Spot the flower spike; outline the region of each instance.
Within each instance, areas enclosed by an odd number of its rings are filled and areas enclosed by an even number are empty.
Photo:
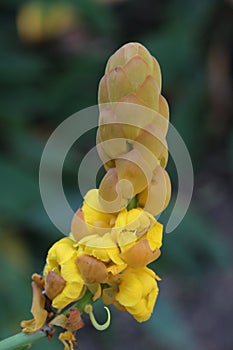
[[[160,278],[147,265],[159,258],[162,244],[163,226],[154,216],[160,214],[168,205],[171,194],[171,185],[169,176],[165,169],[168,158],[166,136],[169,124],[169,108],[165,98],[161,94],[161,71],[158,63],[145,47],[138,43],[127,43],[110,57],[103,77],[100,82],[98,95],[99,111],[99,122],[97,134],[97,150],[106,170],[106,174],[100,182],[99,188],[91,189],[86,193],[82,206],[73,217],[70,235],[55,242],[48,252],[45,266],[42,276],[34,274],[32,280],[33,298],[31,312],[34,319],[21,322],[23,334],[30,333],[30,341],[38,336],[38,332],[51,337],[58,327],[64,330],[58,337],[64,346],[64,350],[74,350],[77,344],[76,333],[83,326],[82,313],[89,314],[92,325],[101,332],[109,327],[111,319],[110,310],[105,306],[108,320],[100,325],[95,318],[92,305],[98,299],[102,298],[104,305],[112,304],[118,309],[129,313],[139,322],[147,321],[151,317],[159,290],[158,282]],[[5,343],[0,342],[0,350],[13,350],[5,347]]]

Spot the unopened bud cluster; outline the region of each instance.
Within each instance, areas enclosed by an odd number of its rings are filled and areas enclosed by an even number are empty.
[[[133,197],[137,196],[137,204],[153,215],[161,213],[166,207],[170,198],[171,189],[169,177],[165,169],[168,158],[166,136],[169,121],[169,109],[166,100],[161,94],[161,74],[159,65],[155,58],[151,56],[147,49],[138,43],[130,43],[120,48],[108,61],[104,75],[99,85],[99,105],[100,113],[97,137],[97,149],[107,171],[100,185],[100,197],[101,203],[106,211],[118,211],[125,207]]]

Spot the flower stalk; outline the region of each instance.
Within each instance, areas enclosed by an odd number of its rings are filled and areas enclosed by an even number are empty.
[[[47,335],[46,331],[41,330],[32,334],[27,334],[23,332],[21,332],[15,335],[0,341],[0,350],[9,350],[24,349],[29,347],[34,343],[46,337]]]
[[[54,243],[48,252],[45,267],[42,275],[32,274],[32,288],[33,294],[31,311],[33,319],[21,321],[22,332],[0,342],[0,350],[11,350],[24,348],[45,337],[51,338],[55,332],[62,328],[58,338],[64,345],[64,350],[73,350],[76,345],[76,332],[85,325],[81,316],[84,312],[88,314],[93,326],[100,331],[105,330],[110,324],[110,310],[105,306],[108,320],[103,324],[99,324],[94,316],[92,304],[101,297],[105,305],[113,305],[119,310],[130,313],[137,322],[144,322],[150,318],[159,292],[158,283],[161,279],[147,265],[159,258],[161,253],[163,226],[154,217],[165,209],[170,199],[171,191],[170,179],[165,169],[168,157],[166,138],[168,127],[169,111],[167,102],[161,94],[161,74],[159,64],[141,44],[129,43],[120,48],[108,61],[104,75],[100,82],[98,98],[100,115],[97,136],[97,149],[106,171],[99,188],[88,191],[81,206],[72,219],[70,235]]]
[[[17,334],[0,341],[0,350],[18,350],[31,347],[34,343],[47,337],[49,338],[51,335],[50,331],[55,331],[59,330],[54,327],[52,328],[47,326],[40,330],[31,334],[28,334],[24,332],[21,332]],[[72,308],[74,309],[78,309],[81,315],[83,313],[86,306],[86,305],[90,305],[93,303],[92,296],[91,292],[87,291],[86,292],[83,298],[74,304]],[[63,312],[66,314],[70,311],[68,310],[67,310]]]

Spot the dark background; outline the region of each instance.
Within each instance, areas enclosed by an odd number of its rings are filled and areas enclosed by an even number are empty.
[[[28,318],[31,301],[30,277],[33,272],[42,272],[47,250],[53,242],[61,238],[62,234],[52,225],[44,211],[39,192],[38,177],[40,158],[47,139],[51,133],[64,119],[81,109],[96,104],[98,83],[103,73],[107,59],[117,48],[129,41],[138,41],[145,45],[160,63],[163,75],[163,93],[169,102],[171,110],[171,120],[186,143],[192,158],[195,176],[195,185],[191,206],[183,222],[173,233],[165,235],[162,256],[152,265],[162,279],[158,301],[151,320],[140,325],[128,315],[112,308],[112,323],[110,328],[102,333],[95,330],[88,323],[78,334],[79,348],[83,350],[102,349],[155,349],[160,350],[181,349],[230,350],[233,345],[233,302],[232,225],[233,203],[232,196],[233,148],[232,110],[233,1],[210,0],[142,0],[65,1],[65,9],[61,7],[61,1],[38,1],[2,0],[0,4],[0,17],[2,29],[0,33],[0,128],[1,132],[0,147],[0,265],[1,269],[0,306],[1,338],[19,332],[19,321]],[[77,188],[77,165],[89,149],[95,145],[95,131],[83,136],[72,150],[65,164],[64,175],[64,185],[67,196],[75,209],[80,205],[82,200]],[[165,223],[175,198],[177,179],[173,164],[171,160],[168,167],[173,183],[173,201],[162,218]],[[63,348],[54,341],[49,346],[46,340],[33,346],[33,349]],[[97,319],[104,321],[105,315],[99,303],[96,307]]]

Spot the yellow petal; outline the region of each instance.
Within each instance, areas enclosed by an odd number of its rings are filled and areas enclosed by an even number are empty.
[[[130,246],[138,239],[137,235],[137,231],[136,229],[134,230],[125,228],[125,229],[120,230],[117,234],[117,241],[119,246],[122,252],[123,251],[129,248],[129,246]]]
[[[106,213],[100,203],[99,198],[99,191],[96,189],[92,189],[86,194],[82,208],[84,215],[85,221],[92,227],[93,233],[95,230],[95,222],[102,222],[104,223],[106,228],[111,227],[113,226],[115,219],[115,215],[111,213]]]
[[[47,263],[49,264],[54,262],[54,261],[58,264],[70,259],[70,258],[73,254],[74,250],[73,246],[74,242],[72,239],[68,238],[63,238],[57,242],[49,249],[47,259]]]
[[[138,238],[139,238],[149,230],[153,225],[156,221],[151,214],[145,211],[140,208],[135,208],[128,211],[123,209],[118,215],[115,224],[114,228],[112,229],[113,233],[115,230],[117,234],[117,240],[120,247],[128,244]]]
[[[83,281],[76,263],[77,254],[75,254],[70,260],[65,263],[61,265],[60,270],[60,274],[67,282],[71,281],[83,283]]]
[[[122,263],[121,265],[109,264],[107,268],[108,272],[115,276],[116,275],[117,275],[121,272],[126,269],[127,265],[126,263]]]
[[[153,270],[147,267],[142,267],[144,268],[137,269],[135,273],[137,274],[137,278],[139,279],[143,286],[143,290],[142,295],[144,297],[148,295],[151,291],[153,289],[156,287],[157,287],[156,276]]]
[[[76,282],[69,282],[64,289],[59,295],[55,297],[52,303],[53,307],[59,310],[63,309],[65,307],[71,303],[79,299],[81,294],[84,287],[84,284],[83,284]]]
[[[108,254],[109,257],[111,261],[117,265],[121,265],[120,266],[124,264],[124,262],[121,258],[120,256],[120,252],[118,248],[116,247],[117,248],[112,248],[107,250]]]
[[[133,306],[139,302],[142,296],[143,288],[142,284],[141,283],[137,277],[131,269],[126,269],[121,275],[121,281],[119,287],[119,291],[116,296],[116,301],[118,301],[122,306],[126,307]]]
[[[157,222],[150,228],[151,229],[147,232],[146,237],[147,239],[150,247],[152,251],[153,251],[161,247],[162,246],[162,242],[163,226],[161,223]]]
[[[66,331],[64,332],[59,334],[58,339],[62,342],[64,346],[64,350],[74,350],[74,345],[76,345],[76,339],[73,333],[69,332],[70,331]]]
[[[148,320],[150,317],[154,307],[154,305],[156,301],[158,293],[158,288],[156,280],[156,276],[154,272],[150,269],[147,268],[137,269],[137,276],[143,286],[142,298],[139,301],[139,302],[132,306],[127,306],[126,308],[128,312],[132,314],[132,315],[138,322],[142,322]]]
[[[142,322],[146,321],[150,318],[153,311],[154,307],[158,294],[158,288],[154,287],[156,288],[152,289],[148,295],[148,297],[146,298],[141,299],[139,303],[136,305],[132,307],[127,307],[127,311],[132,314],[132,315],[138,322]]]
[[[127,223],[127,210],[125,209],[123,209],[117,216],[114,227],[124,227]]]
[[[22,327],[24,332],[31,333],[35,332],[41,329],[45,323],[47,318],[48,312],[44,309],[45,307],[45,301],[46,301],[45,297],[42,293],[43,288],[42,288],[34,279],[32,283],[33,297],[31,310],[32,316],[33,314],[34,319],[26,321],[22,321],[21,323],[21,327]]]

